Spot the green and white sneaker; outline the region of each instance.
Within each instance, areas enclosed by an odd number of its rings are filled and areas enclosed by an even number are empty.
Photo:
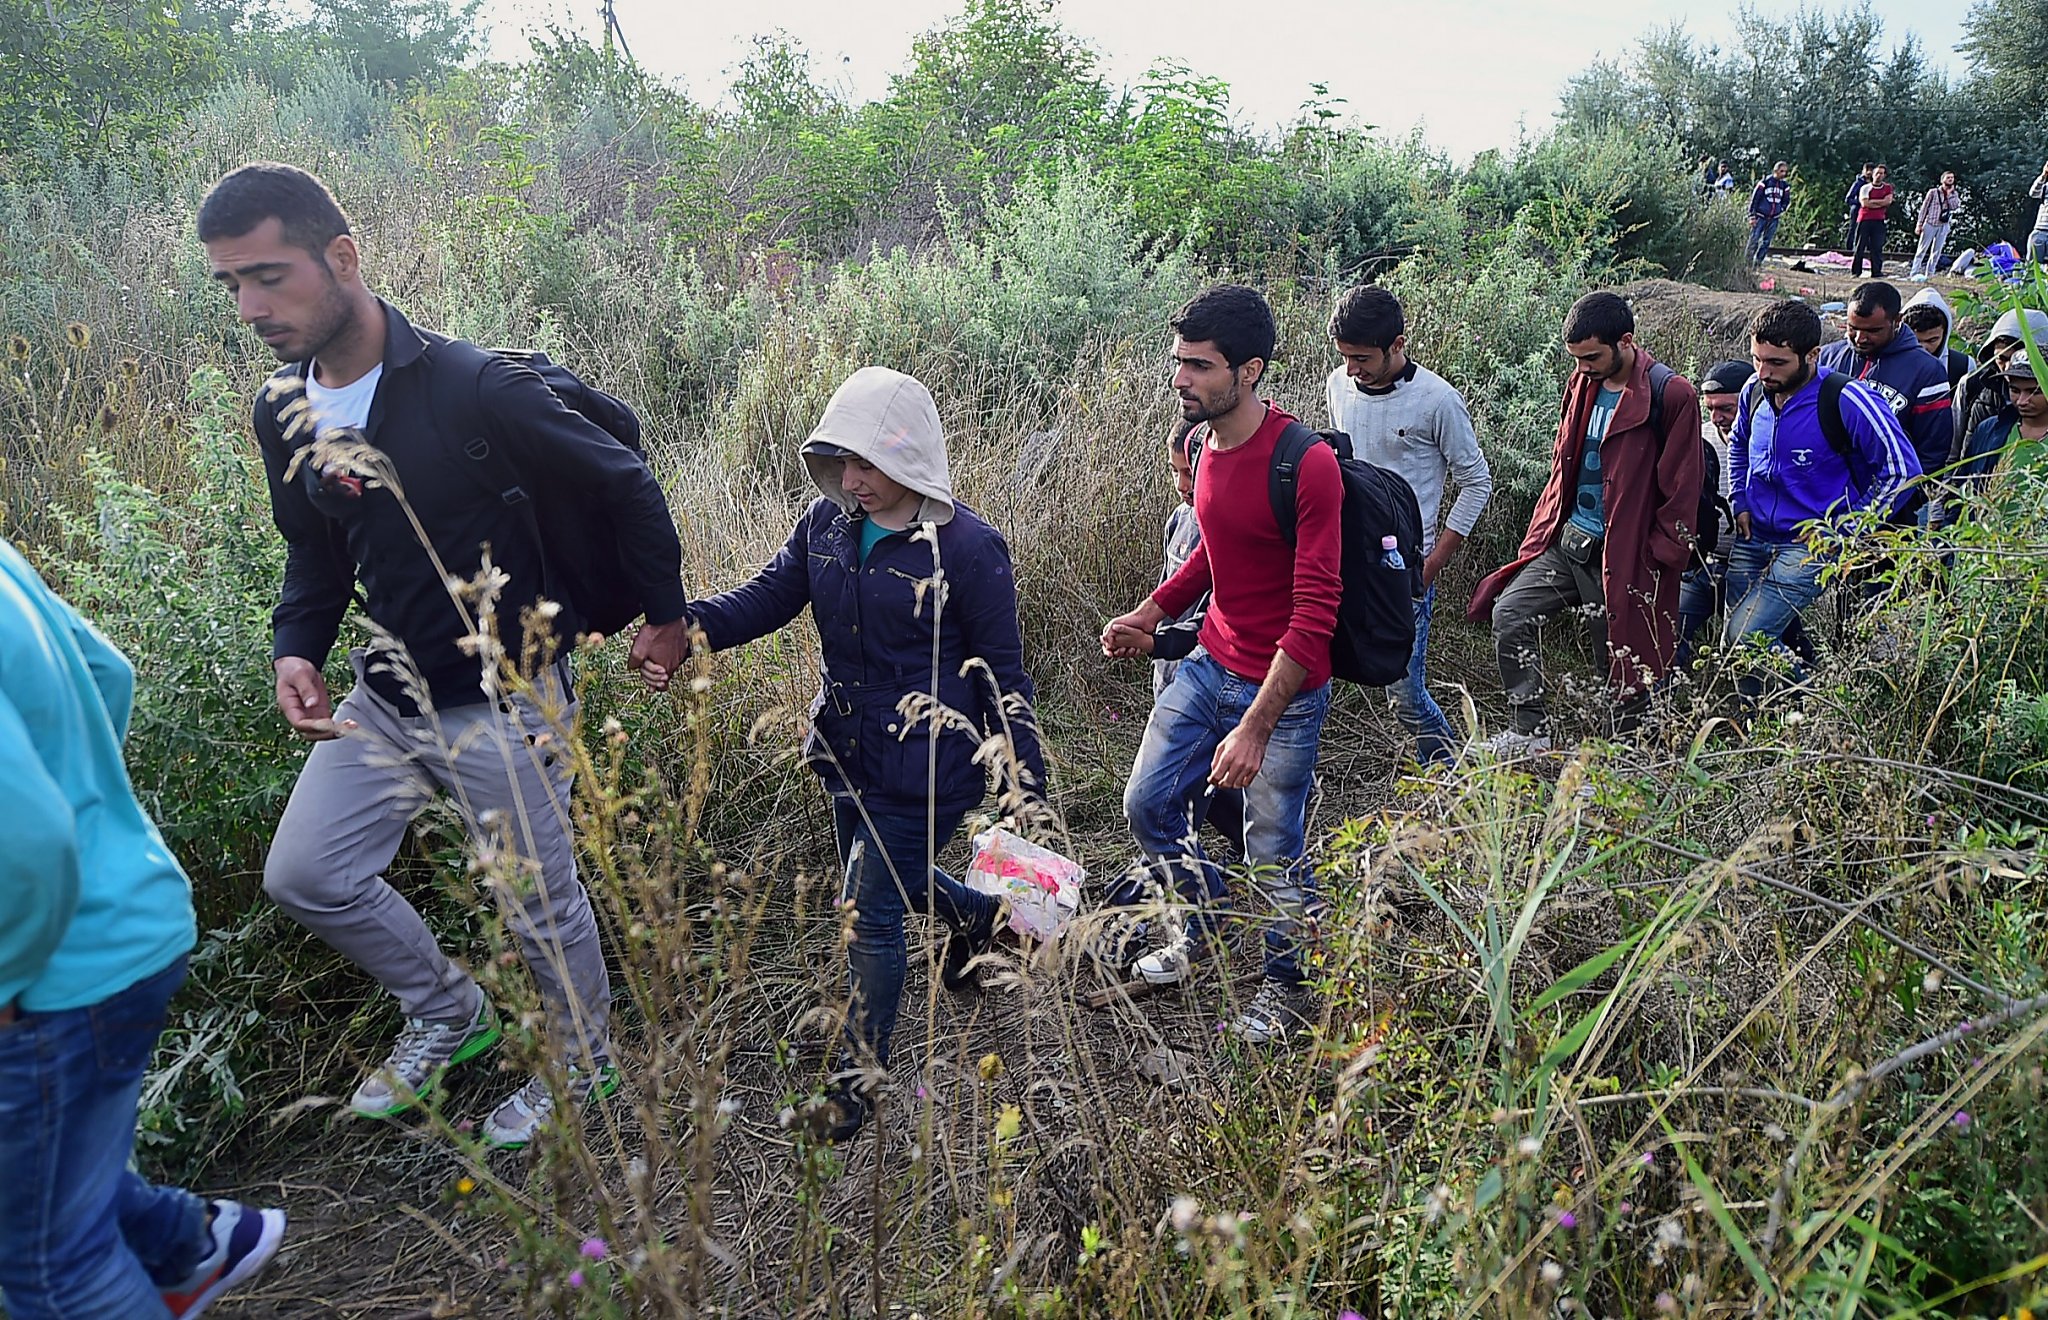
[[[351,1100],[350,1109],[365,1118],[388,1118],[406,1112],[435,1090],[448,1068],[483,1054],[499,1041],[501,1033],[487,996],[479,992],[479,1008],[468,1022],[449,1024],[410,1019],[384,1063],[360,1084]]]
[[[530,1143],[555,1114],[556,1098],[543,1076],[536,1074],[495,1109],[486,1120],[482,1134],[485,1144],[496,1149],[519,1149]],[[579,1108],[591,1102],[608,1098],[619,1089],[620,1077],[616,1067],[607,1059],[600,1059],[594,1074],[572,1064],[568,1070],[568,1090]]]

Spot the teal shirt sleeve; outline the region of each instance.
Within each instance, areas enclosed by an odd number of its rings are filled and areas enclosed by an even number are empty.
[[[81,876],[74,815],[64,793],[44,769],[19,711],[5,695],[0,693],[0,767],[5,767],[4,786],[0,792],[0,893],[0,911],[8,915],[0,925],[0,1004],[10,1003],[36,981],[67,930],[79,903]]]
[[[74,640],[90,671],[118,743],[125,745],[129,730],[136,685],[133,665],[92,624],[74,611],[68,611]]]

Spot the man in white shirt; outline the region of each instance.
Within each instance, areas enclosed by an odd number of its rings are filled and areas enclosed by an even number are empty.
[[[1454,734],[1446,717],[1426,688],[1425,661],[1436,579],[1475,526],[1490,497],[1494,483],[1462,396],[1441,377],[1412,360],[1406,353],[1405,318],[1399,301],[1385,289],[1363,284],[1344,293],[1333,314],[1329,330],[1343,361],[1327,378],[1330,425],[1350,436],[1355,457],[1400,475],[1414,491],[1422,521],[1425,595],[1415,603],[1415,640],[1406,679],[1392,690],[1401,722],[1416,736],[1416,759],[1426,765],[1451,759]],[[1448,485],[1455,485],[1456,496],[1447,514],[1441,506]]]

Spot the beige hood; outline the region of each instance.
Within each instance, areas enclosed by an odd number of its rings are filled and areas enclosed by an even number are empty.
[[[814,481],[828,498],[848,513],[858,513],[860,506],[843,488],[843,458],[815,451],[819,445],[833,446],[859,456],[894,480],[923,496],[915,520],[943,525],[952,519],[954,511],[943,431],[931,392],[918,380],[889,368],[870,366],[859,369],[838,388],[803,447],[802,456]]]

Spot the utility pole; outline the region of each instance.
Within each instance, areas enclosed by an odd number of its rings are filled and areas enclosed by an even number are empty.
[[[602,13],[606,47],[610,48],[614,41],[629,63],[633,60],[621,26],[616,16],[613,0],[603,0]]]

